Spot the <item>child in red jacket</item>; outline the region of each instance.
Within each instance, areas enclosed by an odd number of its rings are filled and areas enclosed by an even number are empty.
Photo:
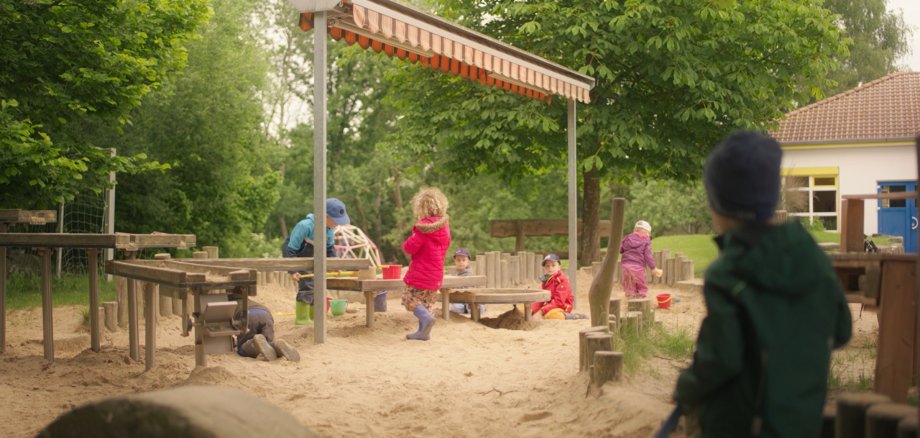
[[[569,319],[564,316],[572,313],[574,302],[574,298],[569,281],[562,271],[559,257],[554,254],[548,254],[543,260],[543,268],[544,274],[542,278],[542,289],[550,291],[551,295],[550,301],[534,303],[531,304],[531,310],[533,315],[539,317],[547,316],[553,309],[560,309],[563,317],[557,319]],[[554,312],[555,315],[560,312]]]
[[[435,188],[422,188],[412,199],[413,211],[417,219],[411,235],[403,244],[403,250],[411,257],[409,268],[403,280],[407,287],[402,299],[402,304],[418,318],[418,330],[405,337],[411,340],[429,340],[432,327],[435,321],[431,313],[432,306],[436,301],[443,280],[445,256],[451,240],[447,214],[448,200],[441,191]]]

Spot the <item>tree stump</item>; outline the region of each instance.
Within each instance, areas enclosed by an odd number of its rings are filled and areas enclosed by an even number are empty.
[[[642,318],[642,313],[637,311],[631,311],[626,313],[625,320],[625,324],[620,324],[620,328],[624,333],[631,333],[637,335],[641,334],[643,325]]]
[[[109,332],[113,332],[117,331],[118,327],[117,323],[118,309],[118,303],[113,301],[108,302],[103,302],[104,325]]]
[[[614,316],[620,319],[621,313],[621,304],[622,300],[619,298],[613,298],[615,299],[610,299],[608,307],[608,316]]]
[[[613,380],[618,380],[622,371],[623,357],[623,352],[605,351],[595,351],[594,356],[592,375],[592,383],[597,386],[601,386],[608,381]]]
[[[866,412],[868,408],[877,403],[890,402],[889,397],[880,394],[870,393],[844,393],[837,398],[837,416],[835,425],[835,429],[838,438],[863,438],[866,430]]]
[[[918,417],[915,411],[915,414],[906,417],[901,420],[898,424],[897,433],[898,438],[918,438]]]
[[[618,331],[619,318],[613,316],[609,316],[608,321],[609,333],[614,334],[620,333]],[[617,337],[614,335],[613,340],[614,348],[616,348],[616,343]]]
[[[874,404],[866,410],[866,438],[896,438],[898,426],[901,420],[911,415],[917,415],[917,407],[904,404],[883,402]]]
[[[587,335],[591,333],[606,333],[608,327],[602,326],[596,326],[583,329],[579,331],[579,348],[580,352],[579,371],[583,371],[588,370],[591,364],[587,356]]]
[[[652,298],[635,299],[628,300],[627,310],[631,312],[634,311],[641,312],[642,316],[641,328],[644,329],[649,327],[654,321],[651,304]]]
[[[595,353],[599,351],[612,351],[613,349],[612,340],[613,336],[604,332],[594,332],[586,335],[586,352],[585,356],[586,360],[586,370],[593,375],[593,370]]]
[[[291,415],[274,405],[237,389],[215,386],[186,386],[166,390],[121,396],[85,404],[61,415],[36,436],[41,437],[61,437],[65,438],[86,436],[88,430],[97,436],[164,436],[194,438],[218,437],[237,438],[259,436],[312,437],[316,436]]]

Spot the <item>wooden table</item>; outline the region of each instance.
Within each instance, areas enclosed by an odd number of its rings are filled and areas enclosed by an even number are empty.
[[[374,310],[372,304],[376,293],[384,291],[404,291],[406,286],[402,279],[360,279],[353,277],[341,277],[337,278],[327,278],[327,289],[334,290],[360,292],[364,294],[366,301],[366,326],[372,329],[374,322]],[[485,276],[455,276],[445,275],[442,284],[441,292],[442,302],[442,316],[445,320],[449,320],[449,289],[470,288],[484,286],[487,280]]]
[[[906,401],[908,388],[914,384],[917,370],[917,357],[916,270],[917,254],[842,253],[830,256],[847,296],[847,301],[878,307],[879,329],[875,376],[875,391],[888,396],[897,403]]]
[[[471,313],[471,319],[474,321],[479,321],[481,316],[478,304],[523,304],[524,319],[528,322],[531,318],[531,313],[530,304],[536,302],[544,302],[550,300],[551,294],[549,291],[541,289],[511,288],[480,288],[482,289],[450,291],[448,300],[452,303],[462,303],[470,305]]]
[[[42,233],[0,233],[0,247],[14,247],[35,248],[42,256],[42,302],[44,357],[50,361],[54,361],[53,326],[53,309],[51,287],[51,254],[53,248],[85,248],[88,257],[89,289],[91,347],[94,352],[100,351],[100,324],[98,316],[98,274],[96,267],[99,250],[111,248],[125,252],[128,258],[134,258],[137,251],[148,248],[186,248],[195,245],[195,235],[151,234],[127,234],[123,233],[105,234]],[[138,335],[135,287],[134,281],[128,281],[129,307],[129,337],[134,347],[130,352],[135,361],[139,355],[137,351]],[[7,269],[4,256],[0,261],[0,296],[5,296],[5,276]],[[5,311],[4,318],[0,318],[0,338],[5,338]]]

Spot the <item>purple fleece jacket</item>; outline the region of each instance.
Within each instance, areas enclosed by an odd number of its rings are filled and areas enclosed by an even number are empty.
[[[652,256],[651,247],[651,240],[649,236],[645,236],[636,232],[633,232],[625,237],[621,243],[620,247],[621,263],[625,265],[632,265],[642,267],[648,266],[651,270],[656,268],[654,260]]]

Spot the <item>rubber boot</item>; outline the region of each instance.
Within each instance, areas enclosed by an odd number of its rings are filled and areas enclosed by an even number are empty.
[[[387,292],[383,292],[375,296],[374,301],[374,312],[382,313],[387,311]]]
[[[277,355],[274,348],[270,344],[265,337],[261,334],[256,334],[252,340],[255,346],[259,353],[265,360],[270,361],[277,359]]]
[[[301,301],[295,301],[295,325],[309,325],[312,321],[312,305],[305,303]]]
[[[286,341],[282,339],[278,339],[274,341],[273,347],[278,356],[283,357],[289,361],[294,362],[300,362],[300,356],[298,351]]]
[[[431,329],[435,322],[435,320],[428,310],[422,304],[418,304],[413,311],[414,315],[418,318],[420,325],[419,331],[406,335],[406,338],[412,340],[421,340],[426,341],[430,339],[430,335]]]

